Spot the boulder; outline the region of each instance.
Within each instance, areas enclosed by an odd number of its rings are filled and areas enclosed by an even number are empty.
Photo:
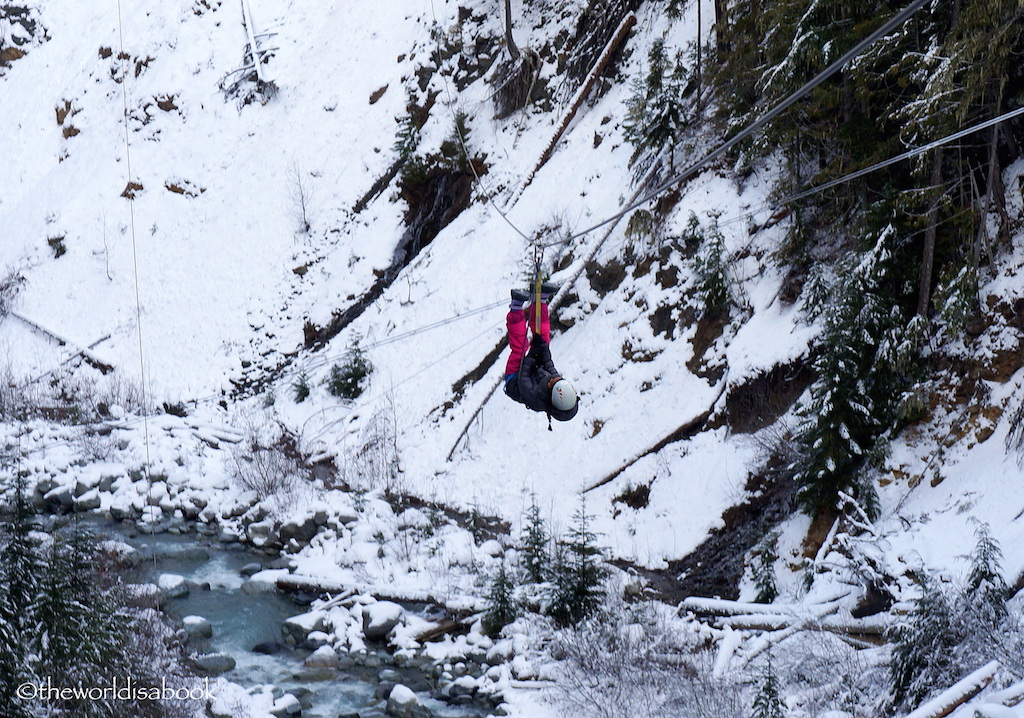
[[[239,570],[239,574],[244,577],[248,578],[264,569],[259,562],[253,562],[242,566]]]
[[[87,491],[73,500],[73,509],[78,512],[90,511],[100,508],[101,502],[99,491],[95,488]]]
[[[320,631],[327,632],[329,628],[327,617],[325,613],[320,611],[311,611],[286,619],[282,624],[282,632],[287,643],[291,645],[297,645],[305,641],[310,633],[314,631]]]
[[[242,584],[241,589],[245,594],[271,593],[277,591],[277,580],[282,577],[288,575],[288,571],[284,569],[269,569],[260,571],[251,576]]]
[[[414,692],[403,684],[397,684],[392,689],[387,699],[386,714],[398,718],[413,718],[415,709],[420,705],[420,701]]]
[[[306,648],[310,650],[315,650],[330,643],[330,635],[322,631],[312,631],[302,643],[302,647]]]
[[[284,718],[290,716],[298,716],[301,712],[301,702],[293,694],[287,693],[274,701],[272,708],[270,709],[270,713],[278,718]]]
[[[252,649],[252,652],[264,655],[275,655],[288,650],[288,648],[285,644],[278,641],[266,641],[255,645]]]
[[[363,607],[363,634],[369,640],[381,640],[386,638],[391,632],[404,619],[404,609],[398,604],[387,601],[380,601]]]
[[[324,645],[318,648],[305,659],[304,666],[311,668],[337,668],[339,664],[339,659],[337,654],[331,646]]]
[[[211,624],[205,617],[193,615],[183,617],[183,624],[190,638],[195,641],[212,638],[213,632]]]
[[[189,588],[188,584],[182,575],[165,573],[160,575],[158,579],[158,585],[161,595],[167,599],[181,598],[189,595]]]
[[[226,672],[235,668],[236,663],[234,658],[228,654],[224,653],[212,653],[195,655],[191,657],[192,662],[198,670],[207,675],[214,675]]]
[[[43,497],[43,501],[47,509],[55,513],[67,513],[72,509],[74,501],[72,491],[69,487],[63,486],[58,486],[48,492]]]
[[[282,524],[279,531],[279,536],[281,541],[286,543],[293,539],[302,544],[308,544],[317,533],[318,527],[313,516],[307,516],[301,523],[294,521],[289,521]]]

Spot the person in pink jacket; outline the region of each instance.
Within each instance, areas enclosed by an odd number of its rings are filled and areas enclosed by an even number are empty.
[[[527,316],[534,316],[535,307],[524,308],[531,295],[526,291],[515,289],[511,290],[511,301],[506,320],[510,352],[505,371],[505,392],[509,397],[535,411],[542,412],[559,421],[570,421],[578,412],[578,396],[572,384],[561,376],[554,366],[550,351],[550,321],[547,303],[548,297],[557,290],[557,286],[545,283],[541,288],[540,321],[539,332],[535,330],[527,353]]]

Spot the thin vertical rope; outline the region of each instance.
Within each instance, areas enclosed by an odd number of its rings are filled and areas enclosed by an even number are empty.
[[[129,204],[136,317],[142,405],[145,458],[144,473],[147,484],[147,501],[146,511],[152,511],[152,484],[150,471],[151,461],[150,436],[148,418],[147,388],[141,306],[134,200],[133,177],[131,159],[127,85],[129,73],[125,63],[127,57],[124,51],[124,39],[121,0],[117,0],[120,57],[122,68],[122,84],[123,115],[126,157],[127,179],[126,194]],[[157,552],[153,551],[154,573],[157,566]],[[144,512],[143,520],[147,520]]]

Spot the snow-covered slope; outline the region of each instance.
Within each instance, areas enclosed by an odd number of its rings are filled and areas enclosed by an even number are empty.
[[[47,39],[36,42],[0,76],[0,149],[4,179],[0,193],[0,275],[25,277],[0,324],[3,361],[18,381],[48,372],[83,348],[114,369],[109,375],[73,360],[79,379],[145,389],[151,404],[184,403],[197,422],[134,437],[130,450],[155,455],[173,473],[176,454],[201,489],[227,482],[231,461],[221,452],[180,438],[215,425],[272,432],[278,422],[296,433],[309,454],[330,457],[353,485],[390,490],[502,517],[516,529],[534,494],[555,527],[564,527],[583,497],[611,554],[649,568],[663,568],[697,548],[728,508],[747,499],[748,478],[764,469],[769,446],[794,424],[791,411],[755,435],[733,432],[722,418],[728,391],[779,365],[805,358],[817,330],[783,295],[784,270],[771,260],[783,229],[747,230],[765,221],[771,166],[742,179],[720,165],[685,184],[659,238],[627,237],[621,221],[586,268],[584,259],[607,227],[559,245],[555,240],[611,217],[634,188],[623,124],[632,81],[642,77],[647,49],[659,36],[681,49],[699,33],[693,11],[670,24],[652,3],[639,6],[637,25],[607,84],[582,107],[545,166],[523,187],[561,121],[576,84],[561,75],[557,51],[546,57],[539,76],[550,91],[549,103],[494,121],[491,76],[504,53],[497,2],[253,2],[253,23],[273,57],[263,67],[277,91],[265,104],[226,97],[217,84],[242,63],[246,37],[241,3],[231,0],[101,3],[48,0],[37,8]],[[966,400],[950,388],[929,423],[898,439],[888,461],[878,530],[890,548],[887,563],[954,571],[973,544],[973,521],[987,522],[1002,545],[1010,581],[1024,569],[1019,465],[1003,448],[1007,422],[999,420],[1021,378],[1015,366]],[[405,232],[404,207],[393,181],[358,214],[354,206],[393,165],[400,119],[435,98],[421,133],[420,152],[438,152],[464,112],[470,156],[485,158],[469,204],[343,331],[315,349],[306,332],[326,326],[384,275]],[[506,357],[486,361],[503,337],[507,290],[526,283],[537,237],[555,281],[572,282],[552,346],[555,362],[584,394],[577,419],[553,426],[495,391]],[[677,240],[692,213],[706,224],[710,213],[720,214],[735,303],[726,322],[700,322],[691,249]],[[563,47],[586,3],[565,0],[553,8],[517,7],[515,34],[523,47]],[[341,402],[323,388],[329,370],[357,339],[374,367],[367,390],[354,402]],[[399,474],[360,472],[358,451],[382,432],[396,442]],[[779,554],[796,590],[808,520],[800,515],[784,525]],[[987,292],[1010,305],[1020,291],[1013,278],[1024,261],[1009,251]],[[994,433],[948,436],[972,405],[984,405]],[[994,324],[967,353],[1020,337],[1019,330]],[[646,504],[633,509],[614,499],[641,487],[650,489]],[[55,464],[75,470],[66,445],[50,454]],[[313,389],[309,399],[297,403],[293,385],[303,377]],[[41,428],[29,442],[44,455],[49,434]],[[1019,165],[1008,169],[1007,186],[1018,187]],[[303,203],[311,228],[301,230]],[[459,435],[482,404],[465,438]]]

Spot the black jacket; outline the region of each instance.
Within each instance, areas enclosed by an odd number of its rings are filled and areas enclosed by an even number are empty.
[[[505,392],[509,397],[535,411],[545,412],[558,421],[568,421],[576,415],[579,405],[579,401],[569,410],[558,410],[551,404],[551,392],[546,386],[552,377],[561,377],[554,365],[548,344],[538,335],[534,335],[530,351],[523,360],[519,370],[506,384]]]

